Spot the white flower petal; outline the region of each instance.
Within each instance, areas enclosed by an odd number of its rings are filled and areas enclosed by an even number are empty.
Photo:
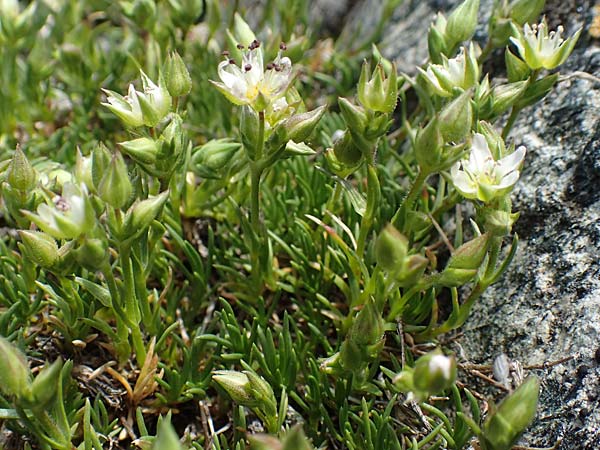
[[[494,161],[486,140],[482,134],[477,133],[473,136],[470,156],[468,161],[467,170],[472,173],[480,174],[492,169]]]
[[[519,168],[524,158],[526,151],[524,146],[520,146],[511,154],[506,156],[498,161],[496,172],[497,176],[501,177],[501,178]]]
[[[515,185],[521,173],[517,170],[510,173],[503,177],[498,185],[497,185],[499,189],[505,189],[510,188]]]
[[[477,193],[477,185],[469,176],[466,172],[462,171],[457,171],[455,175],[452,177],[452,181],[456,189],[464,196],[468,198],[475,198]]]

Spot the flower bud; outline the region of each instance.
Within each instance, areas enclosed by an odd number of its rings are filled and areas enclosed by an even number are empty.
[[[449,16],[446,25],[445,36],[446,40],[451,42],[449,47],[454,47],[461,42],[469,40],[474,34],[477,24],[477,18],[480,0],[465,0],[456,8],[452,12]]]
[[[23,253],[32,261],[39,266],[46,269],[52,268],[59,258],[59,253],[57,244],[54,238],[43,232],[24,230],[18,230],[22,241],[20,247]]]
[[[545,0],[513,0],[509,6],[510,10],[510,18],[512,18],[514,22],[521,26],[525,24],[534,22],[540,16],[545,4]]]
[[[340,97],[338,102],[342,115],[349,129],[360,136],[363,133],[368,124],[366,113],[362,107],[355,105],[346,98]]]
[[[383,339],[385,323],[380,312],[373,301],[369,300],[364,305],[354,319],[351,328],[349,332],[349,336],[351,340],[359,344],[364,344],[368,345],[377,343]]]
[[[510,450],[514,444],[522,433],[534,419],[537,407],[539,392],[539,382],[538,378],[532,376],[527,378],[522,385],[502,401],[497,410],[488,416],[483,427],[483,440],[485,444],[485,448],[489,450]]]
[[[401,372],[397,374],[393,377],[392,382],[396,388],[402,392],[406,393],[415,391],[414,382],[414,367],[406,366]]]
[[[121,0],[120,2],[124,15],[126,16],[139,26],[143,28],[150,28],[156,16],[157,10],[155,0],[133,0],[125,1]]]
[[[372,151],[375,142],[380,137],[386,134],[387,131],[393,122],[390,118],[388,114],[379,114],[381,115],[376,115],[369,121],[364,133],[364,139],[361,139],[361,148],[364,148],[363,152]],[[357,137],[354,133],[353,137],[358,145],[359,144]]]
[[[184,62],[179,53],[175,51],[169,54],[165,66],[165,74],[168,92],[173,97],[178,97],[186,95],[191,91],[192,83],[190,74]]]
[[[348,167],[355,167],[359,165],[363,157],[361,150],[354,144],[352,137],[349,131],[345,130],[342,136],[334,142],[333,152],[337,161]]]
[[[193,26],[204,16],[206,7],[205,0],[169,0],[168,4],[172,10],[171,16],[175,25],[181,29],[187,29]],[[215,14],[217,21],[220,20],[219,15]]]
[[[157,146],[156,160],[153,168],[149,171],[159,177],[164,177],[171,173],[174,169],[181,161],[181,157],[184,151],[184,145],[185,139],[182,127],[182,121],[180,115],[171,115],[172,119],[161,135],[156,144]]]
[[[440,131],[439,120],[436,115],[426,126],[417,133],[415,145],[415,156],[420,167],[426,173],[433,173],[438,169],[442,161],[442,147],[444,143],[442,135]]]
[[[96,145],[92,151],[92,161],[91,174],[93,186],[96,190],[103,176],[109,165],[111,160],[111,153],[105,145],[101,142],[97,145]]]
[[[160,418],[158,423],[157,430],[156,438],[152,444],[149,450],[184,450],[177,435],[173,427],[169,421],[164,418]]]
[[[396,281],[400,287],[407,287],[415,285],[422,277],[430,261],[424,256],[418,254],[416,255],[412,255],[407,258],[403,268],[398,272],[396,274]]]
[[[119,143],[119,145],[124,153],[139,164],[146,165],[153,165],[156,161],[158,150],[158,142],[152,139],[145,137]]]
[[[240,143],[232,142],[227,139],[219,139],[217,140],[212,140],[200,147],[194,149],[194,153],[191,159],[191,170],[200,177],[206,178],[217,179],[222,176],[220,172],[232,159],[241,147]]]
[[[473,118],[471,92],[466,91],[444,107],[440,113],[439,118],[439,129],[443,139],[446,142],[460,142],[471,130]]]
[[[313,450],[314,448],[310,443],[303,431],[301,426],[297,424],[288,431],[285,435],[283,441],[283,445],[282,450]]]
[[[159,195],[134,203],[128,212],[125,219],[125,231],[127,236],[133,236],[147,229],[160,213],[169,195],[169,191],[165,191]]]
[[[528,85],[528,81],[520,81],[503,85],[495,86],[489,95],[490,95],[491,103],[480,109],[480,116],[486,118],[490,117],[492,118],[497,117],[502,114],[520,100]]]
[[[377,64],[369,81],[369,65],[365,62],[362,67],[361,73],[358,86],[358,97],[361,104],[366,108],[371,110],[385,113],[389,113],[393,112],[396,106],[398,92],[397,89],[397,81],[396,68],[392,65],[390,76],[386,78],[382,64]]]
[[[17,145],[16,149],[8,167],[7,180],[11,187],[17,190],[24,191],[30,191],[36,186],[38,179],[36,172],[19,146]]]
[[[395,272],[401,269],[404,265],[408,249],[408,239],[403,235],[392,225],[388,224],[379,235],[375,244],[375,253],[377,264],[385,270],[389,272]]]
[[[132,193],[132,185],[128,174],[127,167],[120,153],[115,153],[112,158],[108,167],[97,188],[100,198],[113,207],[119,209],[126,205],[130,198]]]
[[[214,372],[212,379],[222,387],[236,403],[244,406],[253,407],[257,406],[257,402],[253,397],[250,391],[250,381],[246,373],[229,370],[219,370]]]
[[[415,365],[413,376],[414,388],[418,391],[429,394],[429,395],[439,393],[449,388],[454,384],[457,374],[456,362],[454,357],[448,357],[442,354],[441,350],[436,350],[425,355],[418,359]]]
[[[9,396],[19,398],[27,392],[31,384],[31,373],[24,356],[15,346],[3,337],[0,336],[0,390]]]
[[[273,436],[265,434],[258,433],[256,434],[252,434],[247,436],[251,450],[283,450],[283,446],[280,440]]]
[[[251,395],[260,405],[260,409],[268,416],[273,416],[277,415],[277,405],[274,393],[272,388],[264,379],[253,372],[248,370],[242,372],[247,376],[249,383],[248,388]]]
[[[32,383],[29,398],[27,403],[30,403],[29,408],[36,410],[41,410],[47,408],[56,398],[56,394],[63,364],[60,358],[50,365],[46,364],[40,372],[36,376]]]
[[[439,283],[444,286],[457,286],[465,283],[469,281],[475,276],[481,265],[486,255],[490,241],[491,233],[485,233],[460,246],[453,254],[449,260],[444,270],[440,275]]]
[[[286,139],[296,142],[302,142],[309,138],[327,108],[324,105],[311,111],[295,115],[286,120],[283,125],[286,132]]]
[[[432,23],[429,29],[428,36],[428,48],[431,61],[435,64],[442,64],[442,55],[447,55],[448,48],[445,37],[445,33],[447,22],[442,13],[438,13],[436,17],[435,23]]]

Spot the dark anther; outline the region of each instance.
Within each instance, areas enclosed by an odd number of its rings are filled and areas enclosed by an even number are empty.
[[[226,50],[222,52],[222,56],[228,57],[230,54],[230,52]]]
[[[252,41],[252,43],[248,46],[249,50],[253,50],[259,48],[260,46],[260,42],[256,39]]]
[[[281,42],[279,46],[280,50],[284,51],[287,50],[287,47],[285,43],[283,42]]]
[[[235,63],[236,63],[234,59],[230,59],[228,60],[229,64],[235,65]]]
[[[275,66],[274,64],[274,67],[275,71],[280,72],[282,71],[282,67],[281,66],[276,64]]]
[[[273,63],[269,63],[266,65],[266,69],[268,70],[272,70],[274,68],[274,64]]]
[[[251,64],[246,64],[244,67],[244,69],[246,72],[251,70],[252,68]]]
[[[237,49],[241,50],[245,48],[244,45],[240,44],[237,44]]]

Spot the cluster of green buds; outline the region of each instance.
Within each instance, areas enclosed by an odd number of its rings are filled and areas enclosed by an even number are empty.
[[[407,287],[417,284],[423,275],[430,261],[421,254],[410,254],[408,245],[409,243],[408,238],[398,231],[392,224],[388,224],[381,232],[378,237],[375,244],[375,255],[378,266],[390,274],[398,286]]]
[[[241,372],[230,370],[218,370],[213,373],[212,379],[227,392],[234,402],[251,409],[260,418],[271,433],[276,433],[278,430],[278,421],[277,402],[272,388],[264,379],[251,370],[245,370]]]
[[[51,13],[51,9],[46,2],[31,2],[22,10],[19,0],[3,0],[0,4],[0,39],[3,41],[16,42],[22,38],[34,35],[45,24],[49,14]]]
[[[372,73],[368,63],[364,61],[358,85],[358,99],[361,105],[357,105],[345,98],[340,98],[338,104],[347,127],[334,142],[333,149],[328,150],[327,155],[330,165],[334,171],[344,177],[353,172],[365,161],[369,164],[373,163],[378,140],[386,133],[391,123],[391,115],[396,108],[398,93],[398,82],[395,64],[378,63]],[[384,70],[387,65],[388,71]]]
[[[527,23],[531,23],[537,19],[544,8],[545,0],[502,0],[495,3],[490,22],[490,40],[492,47],[496,48],[505,46],[513,34],[513,26],[522,27]]]
[[[338,352],[332,356],[322,361],[321,368],[325,373],[336,375],[347,373],[354,374],[359,384],[365,377],[368,365],[378,357],[385,343],[385,322],[382,316],[382,312],[372,299],[369,299],[352,319],[350,328]]]
[[[41,441],[50,447],[63,450],[72,448],[71,441],[72,433],[62,405],[62,390],[59,385],[63,380],[63,369],[70,370],[70,363],[64,364],[59,358],[53,364],[46,364],[34,377],[22,352],[5,338],[0,336],[0,392],[12,399],[16,408],[16,412],[20,418],[36,425],[37,434]]]
[[[473,419],[466,417],[463,413],[459,413],[476,435],[482,450],[511,450],[518,439],[535,418],[539,396],[540,382],[536,376],[530,376],[513,392],[508,395],[499,405],[491,405],[489,413],[481,428]]]
[[[422,128],[418,130],[415,138],[414,149],[416,158],[423,176],[447,169],[463,156],[465,145],[464,141],[468,136],[472,126],[473,118],[472,93],[469,89],[451,101]]]
[[[179,99],[190,92],[192,83],[190,75],[181,56],[175,51],[168,55],[159,76],[158,86],[141,70],[141,80],[143,89],[140,93],[130,84],[127,96],[122,96],[114,91],[104,90],[107,95],[107,102],[101,103],[112,111],[128,128],[149,127],[149,132],[140,137],[119,143],[121,152],[133,160],[139,168],[151,175],[159,178],[162,184],[166,186],[176,170],[181,167],[186,156],[188,143],[183,130],[182,119],[178,112]],[[162,132],[158,135],[157,130],[158,125],[162,126]]]
[[[0,186],[3,200],[9,216],[13,218],[19,226],[24,226],[25,222],[20,211],[23,210],[34,209],[39,200],[39,196],[35,189],[38,185],[39,179],[39,175],[30,162],[21,148],[17,146],[12,158],[8,164],[3,174],[3,180]]]
[[[438,349],[423,355],[418,359],[413,367],[407,366],[393,378],[392,382],[398,390],[407,394],[407,400],[412,401],[421,401],[426,400],[429,396],[441,393],[449,388],[455,383],[457,375],[457,369],[455,357],[445,355]]]
[[[438,13],[435,21],[430,27],[428,34],[428,43],[430,58],[435,63],[440,63],[444,56],[452,56],[461,43],[470,39],[475,32],[477,24],[477,16],[480,0],[466,0],[453,10],[447,20],[442,13]]]

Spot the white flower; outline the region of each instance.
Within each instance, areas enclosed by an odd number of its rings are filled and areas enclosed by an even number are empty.
[[[453,91],[455,87],[466,90],[474,86],[478,83],[480,73],[477,61],[477,50],[472,43],[467,51],[464,46],[458,55],[452,59],[448,59],[442,54],[443,61],[441,65],[435,64],[430,64],[426,71],[418,67],[418,69],[433,90],[435,94],[444,97],[450,97],[454,95]]]
[[[137,96],[143,113],[144,121],[144,125],[151,127],[156,126],[170,111],[172,100],[170,95],[167,89],[162,75],[159,76],[159,84],[157,85],[141,70],[143,92],[137,92]]]
[[[74,239],[88,231],[93,227],[95,218],[93,208],[89,200],[87,188],[84,184],[78,186],[72,183],[67,183],[63,186],[62,195],[54,197],[52,206],[44,203],[38,206],[36,215],[26,210],[22,213],[38,226],[43,231],[55,238],[60,239]]]
[[[562,39],[561,35],[564,30],[562,26],[559,26],[556,31],[548,32],[548,26],[544,20],[539,24],[535,24],[532,26],[525,24],[522,31],[513,26],[513,33],[517,36],[510,38],[511,42],[516,46],[521,56],[528,65],[530,69],[535,70],[544,68],[550,70],[555,68],[563,64],[572,51],[581,33],[581,29],[576,32],[573,36],[565,40]]]
[[[465,197],[471,199],[478,199],[484,202],[488,202],[494,198],[504,195],[509,192],[517,181],[520,174],[518,169],[525,156],[525,147],[521,146],[512,153],[497,161],[494,160],[484,136],[476,133],[473,138],[472,147],[469,158],[458,162],[451,168],[451,179],[456,189]]]
[[[171,98],[161,75],[157,86],[142,70],[141,72],[143,92],[137,91],[131,83],[128,89],[128,95],[124,97],[113,91],[102,89],[107,95],[107,103],[101,103],[114,113],[123,121],[125,125],[133,128],[145,125],[151,127],[155,126],[170,112],[171,104]]]
[[[263,65],[263,55],[258,41],[254,41],[243,53],[241,67],[237,66],[233,60],[227,59],[219,64],[218,71],[221,82],[211,81],[219,91],[225,95],[231,102],[237,105],[248,105],[257,111],[263,111],[284,95],[292,80],[291,60],[287,57],[282,57],[280,52],[274,61],[266,65],[266,71]],[[281,102],[277,107],[281,108]]]
[[[453,363],[453,359],[441,354],[437,354],[433,355],[429,361],[429,373],[434,374],[438,373],[445,379],[452,379]]]
[[[128,95],[124,97],[113,91],[105,89],[101,89],[107,94],[107,103],[100,103],[108,108],[123,121],[125,125],[133,128],[138,127],[144,124],[144,120],[143,115],[138,98],[138,94],[133,85],[134,84],[130,84],[128,90]]]

